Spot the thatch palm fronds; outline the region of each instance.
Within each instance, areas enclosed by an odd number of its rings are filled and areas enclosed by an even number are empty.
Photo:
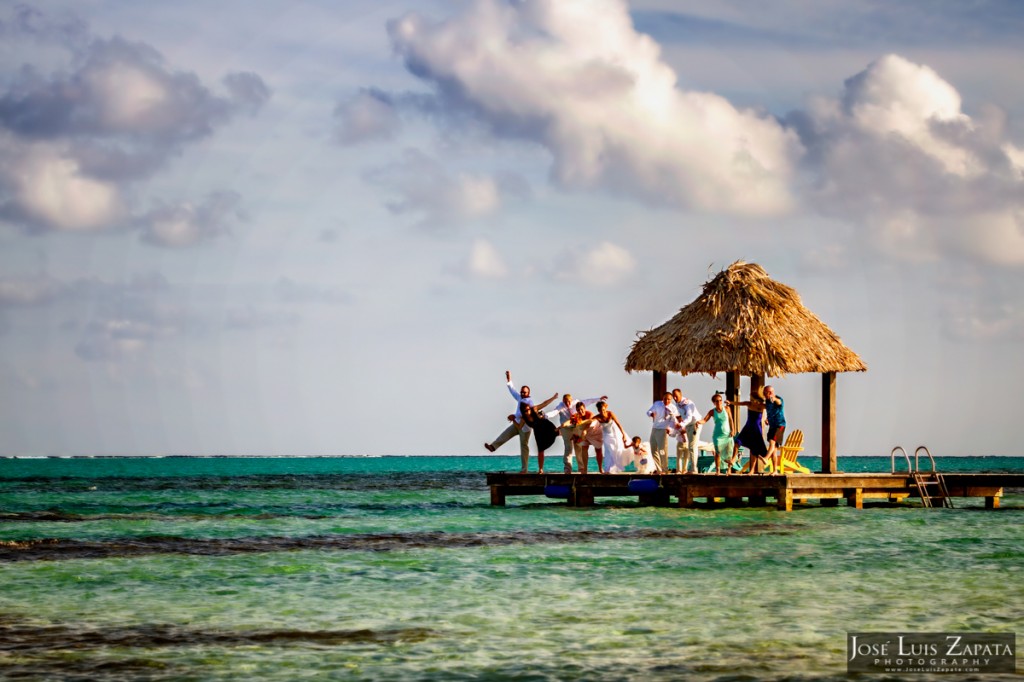
[[[713,374],[734,371],[746,376],[763,375],[777,377],[792,373],[864,371],[868,368],[857,354],[844,345],[838,335],[807,309],[794,289],[771,279],[762,267],[756,264],[737,261],[706,283],[700,296],[659,327],[640,333],[629,354],[625,366],[626,371],[647,371]]]

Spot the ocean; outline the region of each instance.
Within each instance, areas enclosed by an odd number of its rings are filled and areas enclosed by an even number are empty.
[[[594,508],[575,509],[542,497],[510,497],[507,507],[490,507],[484,471],[518,471],[518,457],[243,458],[162,457],[0,459],[0,676],[6,679],[175,680],[846,680],[847,632],[1017,632],[1024,620],[1024,490],[1008,490],[999,510],[985,510],[983,500],[956,499],[957,509],[926,509],[913,504],[864,508],[801,506],[788,513],[768,508],[640,508],[634,498],[601,498]],[[937,458],[940,471],[1023,472],[1024,457]],[[843,471],[889,471],[889,458],[839,458]],[[1012,675],[979,674],[974,680],[1020,679]],[[973,679],[969,676],[934,675],[935,679]]]

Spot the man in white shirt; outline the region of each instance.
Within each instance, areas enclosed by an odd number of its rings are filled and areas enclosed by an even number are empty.
[[[529,436],[531,431],[528,425],[524,424],[521,410],[523,405],[535,405],[530,395],[530,387],[525,385],[518,391],[513,384],[510,371],[506,370],[506,386],[512,397],[516,402],[516,409],[514,414],[508,416],[509,425],[492,443],[485,443],[485,448],[490,452],[494,452],[515,435],[519,435],[522,466],[522,472],[526,474],[529,455]],[[541,410],[556,398],[557,393],[534,408]]]
[[[699,436],[700,425],[698,423],[700,416],[694,402],[684,396],[679,388],[672,390],[673,401],[680,415],[679,426],[685,428],[687,443],[677,443],[677,470],[681,473],[688,473],[692,466],[693,473],[698,473],[697,460],[698,456]]]
[[[655,402],[647,412],[653,421],[650,439],[650,446],[660,472],[668,472],[667,442],[667,432],[677,420],[679,413],[673,401],[673,395],[669,392],[665,392],[661,401]]]

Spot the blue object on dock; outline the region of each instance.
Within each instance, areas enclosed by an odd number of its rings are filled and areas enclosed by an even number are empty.
[[[659,481],[652,479],[637,479],[635,480],[629,480],[627,487],[629,492],[639,494],[656,492],[659,488]]]
[[[569,498],[571,491],[571,487],[568,485],[559,485],[553,484],[545,486],[544,491],[544,495],[549,498],[561,498],[565,499]]]

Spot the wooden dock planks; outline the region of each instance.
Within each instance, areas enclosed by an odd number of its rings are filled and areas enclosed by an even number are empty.
[[[694,507],[700,498],[711,502],[723,498],[727,504],[741,504],[745,499],[750,506],[763,506],[771,498],[779,510],[791,511],[795,500],[819,500],[823,506],[832,506],[842,499],[850,506],[861,509],[865,500],[882,500],[896,503],[918,495],[917,487],[908,473],[856,473],[755,475],[673,474],[668,475],[529,473],[490,472],[486,474],[492,505],[504,506],[507,497],[524,495],[561,497],[571,506],[592,506],[597,497],[637,497],[641,504],[669,506],[675,498],[675,507]],[[950,497],[984,497],[987,509],[997,509],[1005,487],[1024,487],[1024,474],[980,473],[945,473],[944,477]],[[636,481],[656,481],[640,485]]]

